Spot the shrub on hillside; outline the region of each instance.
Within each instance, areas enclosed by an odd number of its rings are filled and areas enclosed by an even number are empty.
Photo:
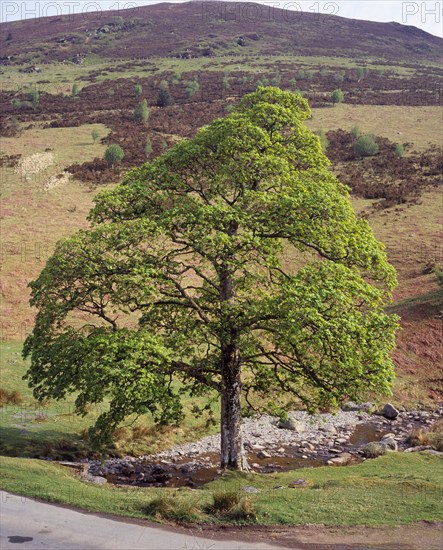
[[[360,128],[357,124],[353,126],[351,130],[351,133],[354,138],[357,139],[361,136],[361,130]]]
[[[124,157],[124,152],[122,148],[118,145],[116,144],[111,144],[106,150],[104,158],[110,166],[113,166],[118,163],[122,161]]]
[[[149,119],[150,113],[146,98],[138,104],[134,110],[134,117],[136,121],[142,123],[146,122]]]
[[[161,87],[157,98],[157,106],[162,107],[166,107],[173,104],[173,100],[167,88]]]
[[[395,146],[395,147],[394,151],[397,156],[402,157],[404,154],[404,147],[402,144],[398,143]]]
[[[359,137],[356,142],[354,147],[355,153],[359,156],[363,157],[367,157],[376,155],[379,151],[379,147],[373,135],[365,135]]]
[[[327,151],[326,150],[330,144],[325,131],[322,129],[320,129],[315,132],[318,137],[320,141],[321,146],[323,151]]]
[[[340,103],[342,103],[344,100],[344,94],[342,90],[340,89],[336,89],[332,92],[331,96],[331,100],[334,105]]]

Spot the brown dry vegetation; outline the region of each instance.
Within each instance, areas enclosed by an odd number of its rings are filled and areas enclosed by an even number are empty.
[[[288,52],[300,55],[329,55],[331,51],[337,56],[392,59],[406,61],[439,61],[439,39],[416,28],[393,23],[379,23],[333,17],[326,15],[283,10],[250,3],[190,2],[182,4],[161,4],[120,11],[121,21],[114,21],[115,12],[79,14],[74,16],[57,16],[35,21],[10,22],[2,25],[6,35],[11,32],[12,40],[8,41],[7,53],[14,58],[42,63],[96,54],[110,59],[147,58],[154,56],[197,56],[210,57],[228,52],[241,52],[246,49],[251,56]]]

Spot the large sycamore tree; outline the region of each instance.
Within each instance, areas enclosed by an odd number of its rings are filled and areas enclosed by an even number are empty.
[[[68,393],[76,393],[77,411],[85,414],[90,404],[109,403],[92,430],[95,440],[104,444],[118,425],[129,415],[151,413],[157,422],[177,421],[181,418],[183,393],[221,399],[221,467],[247,469],[241,429],[242,408],[255,406],[275,412],[296,405],[312,410],[337,404],[344,399],[360,399],[369,392],[388,392],[394,369],[389,354],[393,350],[397,320],[383,311],[395,283],[395,272],[387,262],[383,245],[375,239],[367,222],[354,214],[347,190],[331,173],[317,137],[302,124],[311,115],[308,105],[301,95],[263,87],[245,97],[231,114],[201,129],[194,138],[183,141],[161,157],[129,172],[122,183],[112,190],[99,193],[90,215],[91,227],[60,243],[37,280],[33,282],[31,304],[38,309],[34,330],[25,343],[24,355],[32,358],[27,376],[37,398],[63,399]]]

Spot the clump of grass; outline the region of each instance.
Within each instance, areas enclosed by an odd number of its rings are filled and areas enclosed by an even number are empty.
[[[152,428],[142,425],[135,425],[132,431],[132,440],[136,441],[140,439],[146,438],[152,434]]]
[[[434,449],[438,451],[443,452],[443,420],[439,420],[433,424],[429,430],[422,428],[417,428],[412,430],[409,435],[406,441],[414,447],[419,446],[430,446]]]
[[[91,456],[91,450],[85,442],[81,442],[77,440],[73,440],[68,438],[62,438],[55,441],[45,442],[35,448],[31,453],[31,457],[37,458],[42,456],[52,459],[50,460],[67,461],[77,461]]]
[[[125,426],[117,428],[113,433],[113,440],[115,449],[136,455],[148,452],[154,452],[158,447],[159,442],[164,443],[174,437],[172,427],[168,426],[149,426],[140,424],[131,427]]]
[[[365,457],[370,458],[375,458],[384,455],[387,451],[386,446],[378,442],[369,442],[362,449]]]
[[[255,522],[257,518],[256,508],[249,497],[243,495],[237,491],[220,491],[213,494],[213,502],[207,507],[207,511],[210,513],[227,520],[245,522]]]
[[[220,491],[213,494],[213,502],[210,506],[210,511],[215,514],[222,515],[228,513],[235,507],[239,505],[241,500],[241,496],[239,492],[235,491],[226,492],[224,491]]]
[[[9,390],[2,388],[0,388],[0,405],[17,405],[21,403],[22,403],[23,399],[19,391],[15,390]]]
[[[421,428],[414,428],[409,434],[406,440],[408,444],[414,447],[419,446],[425,446],[430,445],[429,432]]]
[[[176,495],[164,495],[155,498],[142,508],[144,512],[158,520],[165,520],[174,521],[180,523],[184,523],[197,522],[202,519],[201,511],[192,499],[185,500],[177,497]]]
[[[431,444],[435,450],[443,452],[443,420],[440,420],[433,425],[430,431]]]

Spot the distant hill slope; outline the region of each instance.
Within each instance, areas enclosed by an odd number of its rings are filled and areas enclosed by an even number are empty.
[[[158,56],[219,56],[225,53],[258,54],[288,54],[304,56],[317,56],[372,57],[403,62],[439,61],[441,57],[443,40],[417,28],[396,23],[381,23],[348,19],[335,16],[289,11],[251,3],[213,2],[189,2],[182,4],[164,3],[121,11],[116,18],[116,12],[89,13],[1,24],[1,57],[3,63],[39,63],[77,59],[92,55],[113,59]]]

